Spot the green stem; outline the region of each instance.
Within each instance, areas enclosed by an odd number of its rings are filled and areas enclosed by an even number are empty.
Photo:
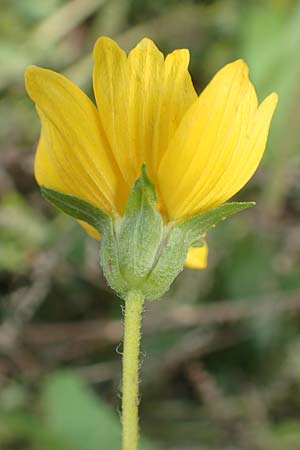
[[[122,392],[122,450],[137,450],[138,442],[138,385],[140,334],[141,323],[144,299],[143,295],[137,291],[132,291],[127,294],[125,301],[124,337],[123,356],[123,369]]]

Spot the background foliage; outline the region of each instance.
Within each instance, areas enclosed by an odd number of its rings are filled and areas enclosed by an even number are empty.
[[[236,199],[257,201],[257,207],[221,224],[209,234],[209,268],[202,272],[185,270],[163,301],[146,305],[143,346],[141,418],[144,450],[298,450],[300,439],[300,276],[300,89],[300,5],[298,1],[278,0],[269,1],[89,0],[0,0],[0,315],[0,450],[119,450],[118,400],[122,330],[120,302],[107,287],[98,267],[97,245],[70,219],[58,213],[42,200],[33,178],[33,157],[40,127],[34,109],[24,91],[23,72],[27,64],[36,64],[63,72],[91,95],[91,50],[96,37],[105,34],[113,37],[128,50],[143,36],[152,37],[164,52],[186,46],[191,49],[191,74],[199,92],[215,72],[227,62],[239,57],[247,59],[260,99],[273,90],[279,92],[280,102],[273,123],[267,152],[257,175]]]

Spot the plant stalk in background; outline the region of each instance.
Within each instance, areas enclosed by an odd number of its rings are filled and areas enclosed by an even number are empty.
[[[100,240],[100,263],[109,284],[125,302],[125,335],[124,339],[122,403],[123,450],[136,450],[138,445],[138,361],[141,317],[144,299],[155,300],[164,294],[183,267],[205,268],[207,249],[204,237],[206,232],[217,223],[232,214],[249,207],[255,203],[224,203],[244,186],[256,170],[265,149],[270,123],[277,101],[276,93],[270,94],[259,106],[255,90],[248,77],[248,66],[241,60],[228,64],[216,74],[200,96],[196,94],[188,71],[189,55],[188,50],[176,50],[165,58],[150,39],[143,39],[127,56],[112,39],[100,38],[94,48],[94,88],[98,109],[79,88],[62,76],[52,71],[30,66],[26,72],[26,88],[36,107],[42,123],[42,130],[35,161],[35,176],[45,198],[68,214],[76,218],[91,235]]]

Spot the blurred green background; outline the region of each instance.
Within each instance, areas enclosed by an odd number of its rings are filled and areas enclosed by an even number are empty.
[[[162,301],[146,304],[141,373],[141,430],[144,450],[300,450],[300,98],[300,1],[284,1],[72,0],[0,0],[0,386],[0,450],[119,450],[120,343],[122,339],[121,303],[107,287],[99,269],[97,243],[88,237],[74,221],[58,213],[42,199],[33,177],[33,159],[39,131],[36,113],[24,90],[23,73],[27,64],[38,64],[64,73],[91,95],[91,50],[98,35],[110,35],[128,50],[143,36],[151,37],[164,52],[183,47],[191,50],[191,72],[198,93],[221,65],[240,57],[246,58],[260,100],[273,90],[278,92],[280,100],[273,122],[267,152],[257,173],[237,199],[257,201],[256,207],[225,222],[209,233],[209,268],[204,271],[185,270]]]

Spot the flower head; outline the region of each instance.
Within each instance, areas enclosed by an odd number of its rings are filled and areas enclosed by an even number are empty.
[[[123,215],[129,192],[140,173],[142,164],[146,164],[149,176],[155,187],[158,199],[158,208],[166,223],[179,221],[207,211],[227,201],[244,186],[254,173],[264,152],[270,123],[277,101],[277,94],[270,94],[259,106],[254,87],[248,77],[248,68],[244,61],[238,60],[223,67],[198,97],[188,71],[189,50],[176,50],[165,58],[150,39],[143,39],[128,55],[111,39],[103,37],[96,42],[94,50],[94,63],[93,82],[97,106],[73,83],[61,75],[49,70],[31,66],[26,71],[26,85],[28,93],[36,105],[42,124],[41,135],[35,159],[35,176],[40,185],[80,198],[112,215]],[[206,246],[192,249],[187,261],[191,267],[201,267],[206,256]],[[95,238],[100,235],[88,225],[83,224]]]

